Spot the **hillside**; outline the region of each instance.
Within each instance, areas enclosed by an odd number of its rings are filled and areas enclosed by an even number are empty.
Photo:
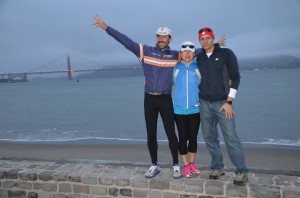
[[[258,58],[244,59],[239,59],[239,63],[240,69],[241,71],[246,70],[255,70],[260,69],[258,70],[275,69],[283,69],[296,68],[300,68],[300,58],[299,58],[292,56],[275,56],[271,57]],[[141,66],[139,65],[127,65],[125,66],[141,68],[140,69],[132,70],[112,70],[88,73],[78,75],[77,78],[98,78],[119,77],[139,76],[143,75],[143,71]]]
[[[277,69],[281,69],[300,68],[300,58],[292,56],[285,56],[281,55],[283,56],[274,56],[270,57],[258,58],[238,59],[239,63],[240,71],[251,70],[260,70]],[[121,77],[142,76],[143,74],[142,66],[139,64],[133,64],[131,65],[124,65],[124,67],[135,67],[138,69],[132,70],[110,70],[98,71],[87,73],[78,73],[74,74],[73,78],[76,79],[102,78]],[[31,79],[33,80],[48,80],[52,78],[50,77],[38,77],[36,78]],[[66,77],[64,76],[62,77],[58,77],[63,79]],[[121,67],[123,66],[119,66],[117,67]]]
[[[300,68],[300,59],[296,57],[292,56],[275,56],[271,57],[258,58],[244,59],[240,59],[239,62],[240,70],[254,70],[258,69],[262,70],[271,69],[283,69],[296,68]]]

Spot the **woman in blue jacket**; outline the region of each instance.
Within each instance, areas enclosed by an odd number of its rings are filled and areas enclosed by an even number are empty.
[[[191,42],[187,41],[182,44],[180,51],[181,57],[181,61],[175,66],[173,76],[174,88],[173,95],[174,117],[176,124],[178,132],[179,138],[179,152],[182,158],[184,166],[184,170],[183,177],[191,177],[192,173],[199,174],[200,172],[194,163],[195,161],[197,149],[197,137],[200,124],[199,93],[198,85],[200,84],[201,77],[198,69],[196,61],[194,60],[195,54],[195,45]]]

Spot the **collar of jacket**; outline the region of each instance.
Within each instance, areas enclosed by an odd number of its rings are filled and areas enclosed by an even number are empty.
[[[164,48],[164,50],[158,47],[157,43],[156,45],[156,49],[163,52],[171,50],[170,49],[169,45],[165,50]]]
[[[214,45],[214,48],[213,53],[218,51],[222,48],[218,45]]]
[[[213,55],[214,53],[219,51],[221,48],[218,44],[214,44],[214,48],[212,52]],[[205,53],[203,53],[198,54],[201,56],[206,56],[207,58],[206,54],[207,54],[205,50],[203,48],[203,51],[201,51]]]
[[[189,67],[194,64],[194,65],[198,65],[196,64],[196,60],[194,59],[192,59],[188,66],[190,66],[187,68],[191,68]],[[185,67],[186,69],[186,65],[184,61],[182,60],[181,59],[179,66],[181,67]]]

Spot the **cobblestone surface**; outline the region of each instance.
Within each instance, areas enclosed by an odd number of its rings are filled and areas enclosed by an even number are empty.
[[[161,173],[154,178],[148,179],[144,177],[144,172],[148,168],[142,166],[107,164],[71,163],[19,160],[0,160],[0,198],[12,197],[39,198],[60,198],[64,197],[69,198],[126,197],[157,198],[209,198],[244,197],[251,198],[255,197],[264,198],[300,198],[300,172],[286,172],[287,174],[270,170],[265,172],[261,171],[253,171],[249,173],[249,182],[244,186],[237,186],[233,184],[234,174],[232,171],[227,171],[225,175],[218,180],[209,180],[208,177],[210,170],[205,170],[201,171],[200,175],[195,175],[191,178],[172,179],[172,170],[169,168],[162,168]]]

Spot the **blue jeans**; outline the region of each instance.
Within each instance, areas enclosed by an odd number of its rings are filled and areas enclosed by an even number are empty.
[[[226,118],[224,111],[218,112],[225,103],[225,101],[219,101],[211,102],[200,99],[201,121],[201,125],[203,137],[205,141],[207,147],[210,153],[212,158],[211,165],[211,169],[223,169],[224,167],[223,156],[221,152],[219,139],[218,135],[217,124],[219,123],[224,139],[227,150],[231,161],[236,167],[236,172],[248,173],[249,171],[246,166],[244,154],[239,137],[237,135],[235,128],[235,119],[234,117],[230,119]]]

